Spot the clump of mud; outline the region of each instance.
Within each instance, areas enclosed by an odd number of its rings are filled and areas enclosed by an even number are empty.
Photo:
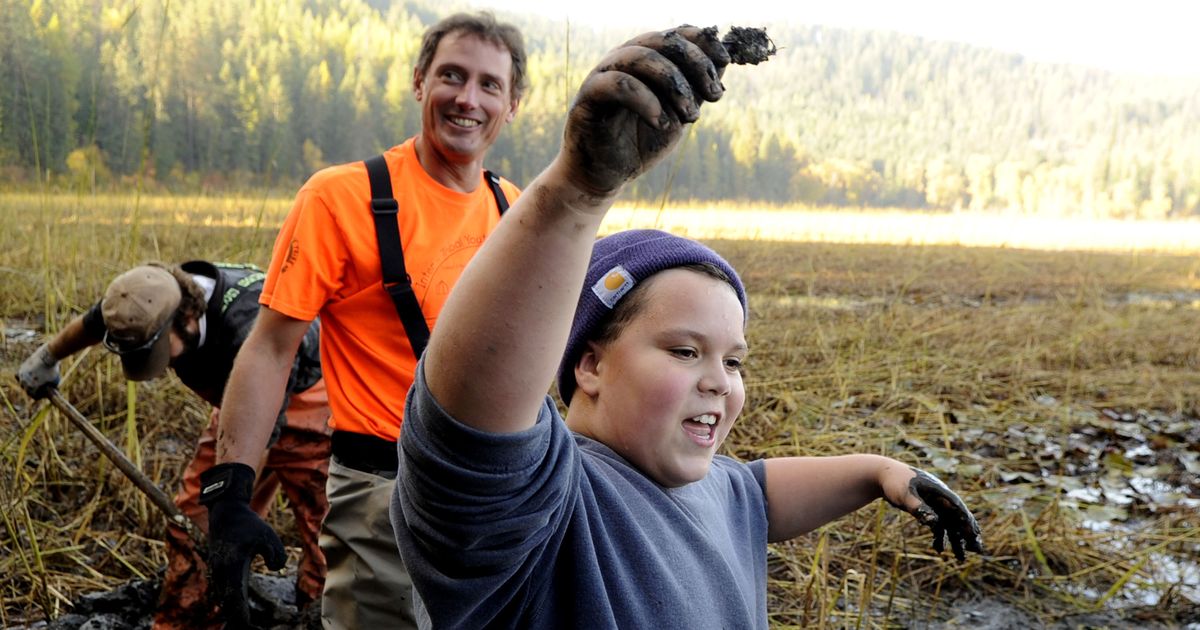
[[[774,43],[767,35],[765,29],[732,26],[722,39],[722,43],[730,55],[732,64],[755,65],[767,61],[770,56],[776,54],[777,49]]]
[[[160,579],[130,581],[110,591],[83,595],[73,604],[70,612],[50,622],[38,622],[25,627],[30,630],[148,630],[152,624],[161,585]],[[294,586],[295,576],[262,575],[251,573],[249,586],[251,621],[255,626],[274,630],[317,629],[321,627],[319,601],[301,610],[297,609]]]
[[[161,584],[158,579],[150,580],[134,580],[107,592],[84,594],[74,604],[70,612],[41,627],[51,630],[77,630],[85,627],[91,630],[142,630],[150,628]],[[29,628],[38,628],[37,624]]]

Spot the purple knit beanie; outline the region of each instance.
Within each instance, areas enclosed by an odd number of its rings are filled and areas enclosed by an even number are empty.
[[[720,269],[731,279],[732,285],[742,306],[744,318],[747,314],[745,289],[737,273],[722,257],[707,247],[693,240],[673,235],[663,231],[643,229],[619,232],[600,239],[595,242],[558,376],[559,395],[568,404],[576,386],[574,369],[589,339],[593,337],[607,320],[618,302],[638,283],[661,271],[690,264],[711,263]]]

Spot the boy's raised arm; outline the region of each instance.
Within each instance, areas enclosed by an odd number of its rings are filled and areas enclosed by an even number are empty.
[[[532,426],[563,352],[593,243],[604,215],[624,184],[642,174],[670,152],[681,137],[684,125],[697,120],[701,101],[716,101],[724,92],[719,77],[729,58],[714,29],[684,28],[645,34],[611,51],[585,79],[568,114],[562,147],[550,166],[530,184],[465,270],[443,309],[424,358],[424,376],[434,398],[455,418],[476,428],[493,432],[513,432]]]

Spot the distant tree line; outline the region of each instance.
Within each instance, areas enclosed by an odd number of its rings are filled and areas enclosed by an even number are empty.
[[[634,198],[679,200],[950,209],[1009,209],[1023,212],[1128,217],[1200,216],[1200,82],[1122,76],[1088,68],[1037,63],[1006,53],[884,32],[767,25],[780,53],[764,65],[727,70],[727,98],[709,108],[686,137],[684,149],[628,190]],[[323,165],[366,157],[418,132],[420,112],[411,94],[412,67],[423,28],[454,8],[443,2],[358,0],[0,0],[0,181],[9,186],[46,183],[85,190],[140,185],[189,191],[297,183]],[[527,37],[531,88],[516,118],[489,155],[489,167],[524,185],[547,164],[558,147],[564,110],[585,72],[611,46],[627,36],[533,17],[504,15],[521,25]]]

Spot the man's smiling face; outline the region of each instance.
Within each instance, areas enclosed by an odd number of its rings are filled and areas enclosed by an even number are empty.
[[[480,163],[504,126],[512,120],[518,107],[513,95],[511,54],[506,48],[469,33],[457,32],[448,34],[440,41],[426,73],[414,72],[414,90],[417,99],[422,105],[422,139],[437,153],[437,159],[452,164]]]

